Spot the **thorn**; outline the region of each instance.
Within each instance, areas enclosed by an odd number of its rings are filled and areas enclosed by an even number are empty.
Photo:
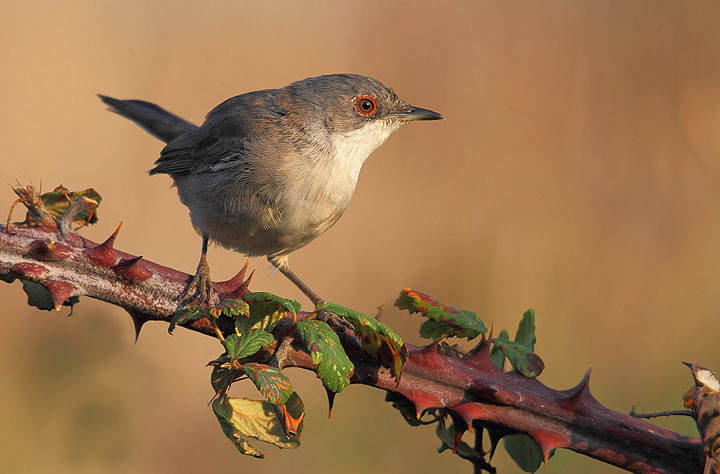
[[[49,291],[53,300],[54,309],[58,312],[60,311],[65,301],[73,295],[77,288],[71,284],[66,282],[50,280],[44,283],[45,288]]]
[[[220,292],[218,296],[221,300],[224,299],[240,299],[244,294],[248,293],[248,288],[251,281],[254,275],[255,271],[254,269],[245,281],[240,285],[238,287],[227,292]]]
[[[217,282],[214,284],[215,288],[218,293],[227,293],[231,292],[235,290],[244,283],[245,279],[245,275],[249,266],[250,258],[248,257],[244,265],[240,271],[236,275],[230,279],[222,282]]]
[[[502,371],[493,364],[490,358],[491,344],[493,333],[493,326],[491,326],[487,337],[483,333],[481,340],[474,348],[470,350],[469,355],[463,359],[463,361],[477,368],[481,368],[493,372]]]
[[[122,226],[122,222],[121,221],[115,231],[101,244],[95,247],[83,250],[83,255],[87,256],[90,260],[99,265],[111,267],[116,264],[120,257],[115,251],[114,247],[114,243]]]
[[[498,428],[490,429],[488,427],[488,434],[491,445],[490,446],[489,456],[489,460],[492,460],[500,441],[504,437],[505,433],[500,432]]]
[[[567,395],[560,399],[558,401],[564,404],[568,409],[572,410],[576,409],[587,392],[589,396],[589,383],[592,370],[592,366],[591,364],[582,379],[576,386],[564,391]]]
[[[471,425],[466,423],[463,419],[456,415],[450,412],[450,416],[453,422],[454,433],[453,454],[456,454],[461,442],[463,434],[469,429],[471,433],[472,431]]]
[[[131,309],[126,309],[130,316],[133,322],[135,334],[135,339],[134,344],[137,344],[141,330],[144,324],[151,319],[148,315]]]
[[[131,281],[140,282],[148,279],[153,275],[150,271],[140,266],[139,263],[143,256],[138,256],[132,258],[126,259],[114,265],[112,268],[115,273],[124,278]]]
[[[336,393],[326,388],[326,391],[328,399],[329,408],[328,415],[328,419],[332,418],[331,417],[334,401],[336,394]]]
[[[540,448],[543,454],[543,459],[546,467],[549,459],[550,453],[553,449],[569,447],[570,441],[569,435],[564,435],[543,429],[540,429],[540,431],[535,433],[527,432],[526,434],[534,440]]]
[[[28,256],[41,261],[55,262],[67,259],[72,253],[72,249],[63,243],[52,240],[47,241],[43,240],[35,240],[30,245]]]
[[[457,451],[461,441],[463,433],[456,428],[454,436],[453,454],[457,454]]]

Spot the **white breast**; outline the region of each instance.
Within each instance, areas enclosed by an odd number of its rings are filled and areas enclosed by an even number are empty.
[[[369,122],[362,128],[349,132],[331,134],[330,142],[334,150],[332,162],[325,167],[326,185],[325,193],[329,195],[352,195],[363,163],[373,151],[383,144],[390,134],[399,128],[400,122],[393,123],[380,120]]]

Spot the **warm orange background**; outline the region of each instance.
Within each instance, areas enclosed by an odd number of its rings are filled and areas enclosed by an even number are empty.
[[[385,321],[416,344],[418,320],[390,306],[399,290],[407,285],[478,314],[489,324],[514,329],[524,309],[535,307],[539,325],[537,350],[548,366],[540,380],[556,388],[569,388],[593,364],[592,392],[605,404],[620,411],[677,409],[691,380],[681,361],[693,361],[720,370],[717,348],[720,221],[720,4],[714,1],[374,2],[104,1],[38,2],[4,0],[0,5],[0,130],[2,181],[97,189],[103,196],[99,223],[82,234],[101,241],[123,220],[118,248],[188,272],[194,271],[201,245],[167,178],[146,176],[162,145],[129,122],[105,111],[95,93],[151,100],[197,123],[212,106],[233,95],[324,73],[355,72],[378,77],[411,103],[443,112],[447,121],[414,124],[397,132],[365,165],[353,203],[337,226],[291,258],[294,269],[325,298],[370,313],[385,303]],[[309,413],[301,449],[292,452],[268,448],[265,462],[240,456],[223,436],[206,402],[212,396],[205,364],[220,352],[216,341],[180,330],[168,337],[165,324],[149,324],[134,348],[130,319],[119,309],[84,297],[72,317],[27,308],[19,283],[0,286],[4,312],[0,343],[0,471],[13,473],[376,472],[471,472],[470,465],[448,453],[438,454],[432,428],[410,428],[383,400],[383,392],[354,386],[337,398],[332,421],[327,422],[323,388],[309,372],[289,371]],[[612,468],[562,450],[544,473],[608,473]],[[256,260],[255,288],[305,300],[281,276],[270,276],[265,260]],[[243,264],[243,257],[214,247],[209,254],[214,278],[227,279]],[[501,450],[495,460],[502,473],[518,472]],[[689,419],[661,423],[693,434]],[[0,208],[7,208],[15,197],[6,187]]]

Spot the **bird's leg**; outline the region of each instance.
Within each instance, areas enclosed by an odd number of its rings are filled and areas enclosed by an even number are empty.
[[[199,299],[197,306],[201,306],[205,301],[209,302],[213,291],[213,285],[210,276],[210,271],[206,256],[208,247],[209,237],[206,233],[202,235],[202,250],[200,260],[196,272],[191,281],[183,292],[177,298],[183,303],[187,303],[193,299],[192,294],[193,290],[197,290],[197,296]]]
[[[267,256],[268,261],[293,283],[301,292],[307,296],[316,307],[325,301],[308,286],[293,272],[288,268],[287,259],[276,255],[276,256]]]

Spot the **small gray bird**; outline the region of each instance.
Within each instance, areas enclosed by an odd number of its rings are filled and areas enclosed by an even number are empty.
[[[366,158],[403,124],[410,121],[444,119],[439,113],[409,105],[399,98],[394,91],[373,78],[349,74],[337,74],[304,79],[282,88],[257,91],[233,97],[215,107],[199,127],[149,102],[99,96],[113,111],[133,121],[155,137],[167,143],[149,174],[170,174],[177,188],[180,199],[189,209],[192,223],[202,238],[202,252],[196,274],[180,298],[185,303],[197,290],[200,304],[210,299],[213,289],[206,257],[208,243],[210,239],[224,247],[249,256],[264,256],[317,305],[323,300],[288,268],[288,254],[304,246],[330,228],[344,212],[354,192],[361,167]]]

